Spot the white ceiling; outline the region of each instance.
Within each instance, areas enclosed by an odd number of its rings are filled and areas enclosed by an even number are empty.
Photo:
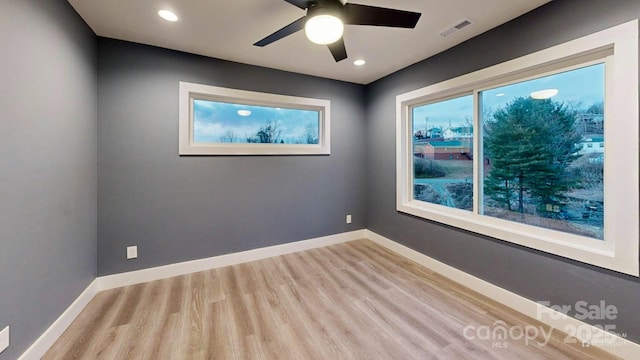
[[[346,25],[344,37],[349,58],[336,64],[326,46],[316,45],[307,40],[303,30],[262,48],[251,45],[284,26],[305,15],[304,11],[282,0],[68,0],[97,35],[140,43],[249,64],[363,84],[369,83],[405,67],[443,51],[534,9],[551,0],[352,0],[353,3],[421,12],[421,17],[415,29],[404,29]],[[466,17],[474,19],[476,23],[446,38],[440,35],[441,31]],[[156,13],[162,9],[173,10],[181,19],[174,23],[163,20]],[[368,62],[362,67],[353,66],[353,61],[360,58]]]

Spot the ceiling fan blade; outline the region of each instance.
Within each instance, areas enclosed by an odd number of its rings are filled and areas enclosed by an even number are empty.
[[[274,42],[294,33],[303,29],[305,24],[305,16],[284,27],[270,35],[252,45],[256,46],[263,47]]]
[[[363,5],[347,3],[344,7],[344,23],[354,25],[364,25],[409,28],[414,28],[419,20],[421,13],[408,11]]]
[[[308,8],[309,2],[308,0],[284,0],[287,2],[301,9],[305,10]]]
[[[345,45],[344,40],[345,39],[341,38],[339,40],[331,44],[328,44],[328,47],[336,62],[338,62],[347,58],[347,54]]]

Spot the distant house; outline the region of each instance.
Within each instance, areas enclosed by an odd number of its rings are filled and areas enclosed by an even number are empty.
[[[583,113],[576,116],[576,124],[582,133],[603,134],[604,130],[604,114]]]
[[[581,155],[593,153],[604,153],[604,137],[600,136],[592,136],[590,137],[583,137],[582,141],[577,145],[578,149],[577,154]]]
[[[465,126],[453,127],[449,126],[448,128],[444,130],[443,134],[444,140],[452,140],[456,139],[460,140],[467,139],[473,139],[473,126]]]
[[[441,128],[436,127],[429,129],[427,132],[427,137],[430,138],[442,138],[443,136],[443,132]]]
[[[462,141],[456,140],[454,141],[438,141],[426,143],[423,150],[423,157],[433,160],[471,160],[472,156],[471,141]]]

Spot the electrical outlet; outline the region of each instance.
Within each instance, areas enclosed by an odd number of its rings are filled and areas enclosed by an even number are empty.
[[[9,332],[10,328],[11,327],[7,326],[1,331],[0,332],[0,353],[1,353],[9,347],[10,341],[10,336]]]
[[[134,259],[138,257],[137,248],[137,246],[130,246],[128,247],[127,248],[127,259]]]
[[[347,224],[351,224],[352,220],[352,216],[351,214],[347,214],[346,217],[346,222]]]

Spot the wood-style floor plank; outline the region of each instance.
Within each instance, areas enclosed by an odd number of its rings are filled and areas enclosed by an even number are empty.
[[[44,356],[45,360],[66,359],[174,359],[179,360],[262,359],[266,360],[381,359],[615,359],[611,355],[595,348],[583,348],[578,344],[565,344],[565,334],[555,331],[548,344],[541,346],[515,339],[507,339],[499,346],[490,340],[468,339],[464,335],[465,326],[535,326],[548,332],[548,327],[367,240],[358,240],[322,248],[105,291],[97,294],[69,328]]]

